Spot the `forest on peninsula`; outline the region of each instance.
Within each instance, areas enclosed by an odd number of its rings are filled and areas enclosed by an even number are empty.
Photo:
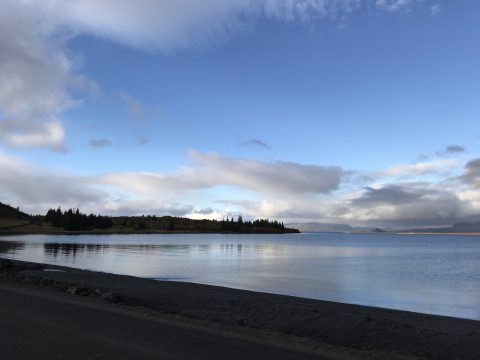
[[[70,209],[64,210],[60,208],[48,210],[45,215],[29,215],[11,206],[0,203],[0,233],[6,234],[11,233],[132,233],[161,233],[182,232],[205,233],[290,233],[299,232],[298,230],[286,227],[282,222],[267,219],[245,220],[240,215],[236,219],[232,216],[221,220],[199,219],[192,219],[184,217],[147,215],[137,216],[108,216],[82,213],[79,209]]]

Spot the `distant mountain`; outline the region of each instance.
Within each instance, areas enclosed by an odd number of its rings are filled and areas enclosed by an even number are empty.
[[[415,233],[430,233],[434,234],[436,233],[441,234],[445,234],[452,233],[450,234],[461,233],[480,233],[480,221],[472,221],[468,222],[462,222],[456,223],[451,226],[431,228],[413,229],[406,230],[402,230],[402,232]]]
[[[480,221],[474,221],[472,222],[461,222],[453,224],[452,228],[455,229],[464,229],[462,230],[469,229],[474,230],[480,232]]]

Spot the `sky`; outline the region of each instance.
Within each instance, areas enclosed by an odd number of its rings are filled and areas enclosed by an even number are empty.
[[[177,0],[2,0],[0,6],[0,201],[37,214],[58,206],[111,215],[157,214],[215,219],[241,215],[245,218],[269,218],[289,222],[315,222],[402,228],[450,225],[458,221],[480,221],[480,9],[480,2],[471,0]]]

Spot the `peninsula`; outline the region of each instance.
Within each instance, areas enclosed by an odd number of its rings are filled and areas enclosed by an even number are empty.
[[[205,219],[199,220],[182,217],[149,215],[135,216],[106,216],[82,213],[79,209],[62,210],[61,208],[51,209],[44,215],[30,215],[6,204],[0,203],[0,235],[17,234],[121,234],[144,233],[271,233],[275,234],[288,233],[299,233],[298,229],[286,227],[282,222],[267,219],[245,220],[240,216],[236,219],[228,217],[222,221]]]

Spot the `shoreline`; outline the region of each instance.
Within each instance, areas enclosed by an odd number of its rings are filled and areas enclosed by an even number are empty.
[[[185,231],[138,231],[133,230],[125,231],[114,231],[110,232],[106,231],[73,231],[62,230],[58,231],[50,231],[28,232],[12,232],[0,231],[0,236],[44,235],[139,235],[146,234],[144,235],[161,234],[163,235],[168,234],[214,234],[251,235],[280,235],[297,233],[297,234],[302,232],[229,232]]]
[[[59,228],[49,227],[51,228],[46,228],[28,225],[29,226],[20,226],[16,227],[0,228],[0,236],[25,235],[115,235],[158,234],[241,234],[257,234],[259,235],[264,234],[281,235],[285,234],[302,233],[299,231],[292,231],[288,230],[284,231],[256,231],[249,232],[245,231],[243,232],[225,231],[221,232],[215,231],[204,231],[176,230],[172,231],[162,230],[138,230],[127,228],[117,228],[101,230],[66,230]]]
[[[190,283],[153,280],[70,268],[66,267],[0,259],[0,284],[21,285],[36,291],[46,290],[85,300],[89,299],[100,300],[115,306],[146,309],[162,316],[174,317],[177,321],[190,321],[199,322],[208,327],[218,327],[223,331],[240,333],[278,343],[291,345],[304,350],[339,358],[445,359],[454,358],[476,359],[480,358],[480,322],[471,320],[331,302]]]

